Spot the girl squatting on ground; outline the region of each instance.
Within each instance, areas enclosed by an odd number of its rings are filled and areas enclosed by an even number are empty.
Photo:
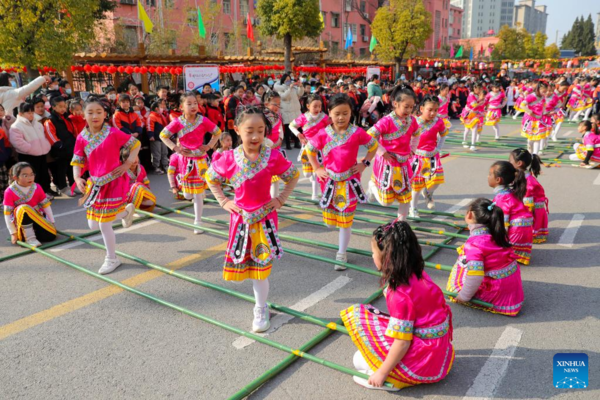
[[[320,95],[316,94],[312,94],[307,97],[306,104],[308,111],[297,118],[289,125],[289,129],[298,137],[302,145],[298,161],[301,161],[303,173],[310,180],[312,188],[312,200],[319,200],[319,184],[309,160],[306,148],[307,142],[322,129],[326,128],[330,123],[328,115],[322,111],[322,99]],[[322,154],[319,150],[317,156],[319,163],[322,163]],[[302,128],[302,132],[298,131]]]
[[[198,103],[194,92],[185,92],[180,98],[180,104],[183,114],[175,119],[164,128],[160,135],[161,140],[174,152],[180,155],[178,162],[185,165],[180,181],[182,191],[185,198],[193,200],[195,217],[194,225],[200,226],[203,210],[204,193],[207,187],[204,175],[208,168],[206,151],[213,148],[221,134],[221,130],[212,122],[198,113]],[[205,133],[213,135],[207,145],[203,144]],[[200,234],[205,231],[196,228],[193,234]],[[177,145],[171,140],[172,136],[177,136]]]
[[[379,120],[368,132],[380,144],[373,165],[373,174],[369,183],[369,201],[376,201],[383,205],[392,205],[396,200],[399,204],[397,214],[398,220],[406,220],[410,208],[412,185],[411,186],[412,172],[410,161],[410,157],[416,150],[419,143],[419,125],[412,113],[416,103],[415,93],[409,87],[400,85],[393,89],[390,95],[392,101],[393,111]]]
[[[207,173],[207,181],[210,189],[221,206],[230,213],[229,240],[226,251],[223,278],[228,281],[252,280],[256,302],[252,327],[254,332],[265,332],[270,326],[267,300],[269,289],[269,281],[273,260],[281,258],[283,251],[278,235],[278,225],[277,210],[283,206],[298,181],[299,173],[292,163],[284,158],[278,150],[272,149],[264,144],[265,138],[269,135],[271,127],[270,122],[262,107],[247,106],[238,110],[235,125],[236,132],[243,144],[232,150],[226,151],[218,159],[213,161]],[[269,188],[273,176],[279,176],[285,185],[283,192],[276,198],[270,197]],[[225,182],[234,188],[235,196],[233,200],[226,197],[223,192]]]
[[[135,208],[133,204],[126,204],[129,187],[129,178],[126,173],[137,158],[141,143],[134,137],[108,125],[107,120],[107,112],[108,104],[94,96],[89,96],[86,102],[84,113],[88,127],[83,130],[77,138],[72,161],[73,173],[78,188],[84,195],[80,202],[87,210],[88,225],[90,229],[100,229],[105,245],[107,253],[105,260],[99,271],[100,274],[108,274],[121,265],[121,261],[116,257],[116,237],[111,223],[117,218],[121,219],[124,229],[132,225]],[[127,149],[130,153],[129,157],[122,164],[120,157],[121,148]],[[86,168],[90,175],[87,181],[81,177],[82,168]]]
[[[361,175],[375,155],[377,147],[377,141],[362,129],[350,123],[352,116],[352,103],[350,97],[344,94],[338,94],[329,99],[328,107],[331,124],[311,138],[307,148],[309,160],[320,182],[323,195],[320,202],[320,206],[323,210],[323,220],[328,227],[339,227],[339,250],[336,256],[336,261],[347,262],[346,252],[351,236],[351,229],[358,201],[366,203],[367,199],[360,182]],[[368,152],[364,159],[360,163],[356,162],[360,145],[364,146]],[[336,264],[333,269],[340,271],[347,268]],[[317,159],[320,150],[323,158],[322,163]]]

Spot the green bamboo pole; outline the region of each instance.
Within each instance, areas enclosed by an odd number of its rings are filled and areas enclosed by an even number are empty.
[[[63,239],[44,244],[38,248],[45,249],[52,248],[75,240],[74,236],[70,236]],[[32,253],[32,250],[24,250],[24,251],[5,256],[0,258],[0,263],[9,260],[21,257]],[[98,230],[93,230],[79,235],[79,237],[87,237],[102,233]],[[182,210],[190,207],[194,205],[190,203],[191,204],[185,204],[174,207],[175,210]],[[133,225],[147,220],[151,218],[146,216],[133,221]],[[121,226],[121,222],[113,223],[113,228],[117,228]],[[167,212],[162,212],[158,214],[165,215],[172,211]]]
[[[433,210],[423,209],[418,209],[419,213],[424,214],[443,216],[462,219],[464,220],[465,216],[464,214],[452,213],[442,212]],[[398,208],[391,206],[387,206],[376,203],[363,204],[359,203],[358,208],[362,210],[367,206],[395,210]],[[309,192],[296,189],[292,192],[308,196],[313,195]],[[312,204],[316,204],[319,202],[313,202],[312,199],[308,199],[297,197],[294,198],[301,201],[309,202]]]
[[[237,392],[228,399],[231,400],[240,400],[250,395],[266,382],[282,372],[300,358],[293,355],[289,355],[283,360]],[[331,335],[334,331],[330,329],[326,329],[305,343],[300,349],[305,352],[308,351]],[[368,304],[372,302],[382,295],[382,289],[380,289],[363,302],[363,304]],[[433,256],[440,248],[435,248],[423,257],[426,260]],[[444,241],[448,243],[454,239],[449,238]],[[338,324],[342,323],[341,319],[337,321]]]
[[[507,157],[503,155],[487,154],[464,153],[456,152],[451,152],[452,156],[466,157],[471,158],[489,159],[494,160],[502,160],[506,161]],[[559,160],[555,158],[553,159],[543,158],[540,160],[544,163],[554,163],[570,165],[578,165],[579,163],[578,161],[574,161],[563,159],[565,160]]]
[[[305,239],[279,233],[279,237],[284,240],[309,245],[330,249],[337,250],[339,247],[335,245],[310,239]],[[439,264],[430,263],[426,262],[426,267],[448,271],[452,271],[452,266]],[[349,247],[346,251],[351,253],[370,257],[372,256],[372,252]],[[158,205],[156,206],[171,212],[191,218],[196,218],[193,214],[177,210],[173,210],[164,206]],[[213,218],[206,217],[202,217],[203,222],[204,221],[210,222],[221,225],[228,226],[229,222]],[[454,250],[457,248],[449,246]],[[277,216],[282,217],[282,214]],[[316,224],[318,225],[323,226],[322,224]]]
[[[117,255],[156,270],[183,280],[203,287],[221,292],[251,303],[255,303],[254,297],[228,288],[189,276],[179,272],[151,262],[136,256],[119,251],[115,251]],[[329,321],[318,318],[306,313],[299,311],[271,302],[266,302],[271,309],[285,313],[322,327],[333,329],[348,334],[347,329],[342,325],[338,325]],[[74,239],[100,249],[106,250],[106,246],[74,235]],[[61,234],[69,234],[62,231]]]
[[[271,340],[259,335],[246,331],[216,320],[212,318],[159,298],[150,294],[112,279],[108,277],[89,270],[83,267],[38,248],[33,247],[26,243],[19,241],[18,244],[82,272],[152,301],[195,318],[228,331],[251,339],[282,351],[298,356],[327,367],[352,376],[357,376],[367,380],[370,376],[332,362],[312,355],[308,353],[287,346]],[[385,385],[389,387],[393,387],[392,383],[386,382]]]
[[[511,143],[507,142],[497,143],[485,141],[480,141],[475,145],[486,148],[511,149],[513,149],[520,146],[520,143]],[[552,150],[565,149],[570,149],[570,146],[551,144],[547,145],[546,149]],[[444,143],[455,144],[462,144],[462,140],[451,138],[453,139],[449,139]]]
[[[299,256],[331,264],[338,265],[371,275],[380,277],[381,273],[370,269],[347,263],[312,254],[290,249],[286,249],[285,251],[290,254]],[[207,232],[215,234],[223,237],[227,237],[230,235],[215,229],[204,226],[199,226],[170,218],[140,210],[137,210],[138,213],[149,216],[156,219],[182,226],[183,227],[194,229],[201,229]],[[494,307],[489,303],[477,300],[473,300],[472,303],[480,305],[489,308]],[[456,297],[457,293],[443,290],[441,291],[446,295],[452,297]]]

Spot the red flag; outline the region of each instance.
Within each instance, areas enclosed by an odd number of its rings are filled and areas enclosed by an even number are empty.
[[[441,47],[441,38],[438,38],[437,45],[437,49],[440,49]]]
[[[253,32],[253,28],[251,19],[249,14],[247,14],[247,38],[253,42],[255,41],[255,38]]]
[[[484,48],[483,45],[481,45],[480,50],[480,54],[484,55],[483,54],[484,52]]]

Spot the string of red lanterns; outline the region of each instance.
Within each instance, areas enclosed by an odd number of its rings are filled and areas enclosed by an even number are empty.
[[[141,74],[153,73],[162,74],[181,75],[183,72],[183,68],[174,66],[119,66],[117,67],[113,65],[94,65],[86,64],[82,66],[76,65],[70,68],[72,72],[82,72],[98,74],[99,73],[106,73],[113,74],[117,73],[124,74],[140,73]],[[265,65],[261,66],[222,66],[219,68],[221,73],[245,73],[254,72],[277,71],[281,71],[285,69],[283,65]]]

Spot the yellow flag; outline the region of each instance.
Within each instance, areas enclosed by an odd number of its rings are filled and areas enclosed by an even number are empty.
[[[323,17],[323,14],[320,10],[319,14],[319,18],[321,23],[321,28],[324,29],[325,25]]]
[[[138,15],[144,26],[144,30],[148,33],[151,34],[153,30],[153,26],[154,26],[151,20],[142,5],[141,1],[138,1]]]

